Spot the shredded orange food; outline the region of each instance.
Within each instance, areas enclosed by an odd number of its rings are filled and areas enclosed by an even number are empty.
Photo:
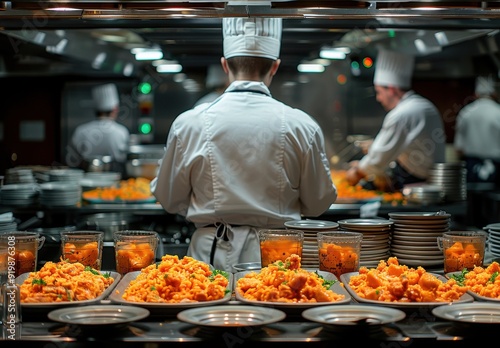
[[[151,265],[142,269],[136,278],[132,280],[124,291],[122,298],[127,301],[136,302],[171,303],[197,302],[218,300],[223,298],[229,290],[227,288],[229,284],[229,275],[225,271],[211,270],[209,265],[203,262],[198,261],[191,257],[185,256],[181,259],[176,255],[163,255],[161,263]]]
[[[500,299],[500,264],[495,261],[485,268],[477,266],[472,269],[471,271],[463,270],[463,279],[461,279],[461,283],[471,291],[481,296],[492,298]]]
[[[20,287],[21,303],[41,303],[92,300],[98,297],[114,282],[114,278],[106,273],[101,273],[96,270],[84,265],[80,263],[70,263],[66,261],[61,261],[56,263],[49,261],[38,271],[31,272]]]
[[[402,202],[404,199],[403,193],[398,191],[394,192],[390,192],[370,190],[365,189],[359,184],[354,186],[349,184],[346,179],[346,170],[331,170],[331,174],[332,180],[336,187],[337,188],[338,200],[346,199],[359,200],[377,199],[380,198],[385,202],[389,202],[394,203]]]
[[[300,303],[334,302],[339,301],[345,298],[344,294],[339,294],[329,289],[331,283],[326,282],[324,278],[317,273],[308,271],[301,268],[300,260],[300,256],[293,254],[283,262],[279,261],[262,268],[260,272],[249,272],[239,279],[236,284],[236,291],[243,297],[249,300],[271,302]]]
[[[84,192],[82,195],[84,199],[98,199],[106,201],[123,200],[138,200],[152,198],[152,194],[150,190],[150,180],[145,178],[129,178],[129,179],[120,181],[119,185],[115,187],[101,187]]]
[[[458,284],[456,280],[452,279],[443,281],[433,274],[429,273],[421,266],[415,269],[404,265],[400,265],[396,257],[390,257],[387,262],[382,259],[376,268],[360,267],[359,275],[354,275],[350,277],[349,284],[350,288],[356,292],[356,294],[365,299],[388,302],[450,302],[458,300],[467,290],[467,288]]]

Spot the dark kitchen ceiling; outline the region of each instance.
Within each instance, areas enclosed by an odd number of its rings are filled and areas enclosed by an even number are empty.
[[[63,73],[79,65],[81,73],[94,73],[121,74],[116,65],[123,66],[127,61],[141,68],[150,63],[137,63],[130,51],[130,47],[160,47],[167,59],[177,60],[186,72],[205,69],[209,64],[217,63],[222,53],[221,18],[226,17],[284,17],[281,52],[282,69],[295,69],[300,62],[317,58],[321,47],[348,44],[355,50],[373,50],[377,44],[385,44],[391,30],[397,30],[400,49],[414,50],[413,39],[418,36],[431,39],[437,31],[447,31],[448,46],[470,39],[496,34],[496,28],[500,28],[499,2],[433,1],[287,1],[243,0],[229,1],[181,0],[177,1],[165,0],[120,1],[94,0],[57,0],[53,1],[33,0],[1,2],[0,19],[1,26],[0,51],[5,65],[20,73],[39,69],[43,66],[47,73]],[[95,57],[100,52],[106,52],[107,61],[98,67],[95,66]]]

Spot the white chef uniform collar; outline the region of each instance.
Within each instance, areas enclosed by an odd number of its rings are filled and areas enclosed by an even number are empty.
[[[105,112],[113,110],[119,104],[119,100],[117,88],[114,84],[110,83],[111,84],[107,84],[95,87],[92,90],[92,94],[96,110],[101,112]]]
[[[479,76],[476,80],[475,94],[479,96],[489,96],[495,93],[495,88],[493,79],[491,76],[485,77]]]
[[[411,87],[411,83],[414,66],[414,57],[403,53],[386,50],[380,50],[377,57],[375,64],[374,84],[384,86],[395,86],[404,89],[408,89]]]
[[[268,58],[275,60],[279,58],[281,40],[282,22],[282,18],[224,18],[222,23],[223,35],[224,56],[226,59],[237,56],[244,56]]]

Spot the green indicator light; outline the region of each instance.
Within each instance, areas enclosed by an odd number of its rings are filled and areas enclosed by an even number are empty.
[[[359,69],[360,67],[359,62],[355,61],[352,61],[351,64],[351,68],[354,69]]]
[[[144,123],[140,125],[139,130],[141,134],[150,134],[152,130],[152,127],[150,123]]]
[[[138,88],[139,88],[140,93],[144,94],[148,94],[152,91],[152,87],[150,83],[144,82],[140,84]]]
[[[393,30],[389,30],[388,33],[388,37],[393,38],[396,36],[396,32]]]

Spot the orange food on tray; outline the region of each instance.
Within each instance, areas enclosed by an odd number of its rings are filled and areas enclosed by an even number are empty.
[[[481,267],[477,266],[469,271],[465,269],[458,274],[451,275],[451,278],[455,279],[458,283],[467,287],[471,291],[481,296],[496,299],[500,299],[500,264],[495,261],[486,267]]]
[[[262,268],[260,272],[250,272],[236,282],[236,289],[242,297],[249,300],[271,302],[297,303],[333,302],[343,300],[345,296],[337,293],[329,289],[332,283],[327,281],[318,274],[301,268],[300,259],[299,255],[293,254],[283,262],[279,261]]]
[[[122,295],[122,299],[133,302],[164,303],[183,303],[212,301],[222,299],[229,290],[227,288],[229,284],[229,275],[226,271],[212,270],[208,264],[197,260],[191,257],[185,256],[180,260],[177,255],[163,255],[161,263],[151,265],[142,269],[135,279],[131,280],[129,284]]]
[[[71,263],[64,261],[55,263],[48,260],[39,271],[31,272],[20,286],[21,303],[37,303],[78,301],[94,299],[98,297],[114,282],[114,278],[107,274],[103,274],[90,267],[82,265],[81,263]]]
[[[338,195],[338,201],[344,200],[360,200],[381,199],[386,202],[399,202],[403,201],[404,197],[402,193],[398,191],[396,192],[390,192],[370,190],[364,189],[360,184],[353,186],[348,183],[346,179],[346,170],[331,170],[331,174],[332,180],[335,185],[337,189]]]
[[[388,302],[450,302],[459,300],[462,295],[466,293],[467,288],[461,285],[454,279],[443,281],[433,274],[427,272],[423,267],[411,268],[405,265],[400,265],[396,257],[390,257],[387,261],[381,260],[376,268],[360,267],[359,274],[351,276],[349,282],[350,288],[355,291],[357,295],[364,299]]]
[[[119,186],[107,187],[102,187],[87,191],[82,194],[84,199],[93,200],[99,199],[100,200],[107,201],[124,200],[122,201],[141,200],[147,199],[153,197],[150,188],[150,180],[143,178],[132,178],[120,181]]]

